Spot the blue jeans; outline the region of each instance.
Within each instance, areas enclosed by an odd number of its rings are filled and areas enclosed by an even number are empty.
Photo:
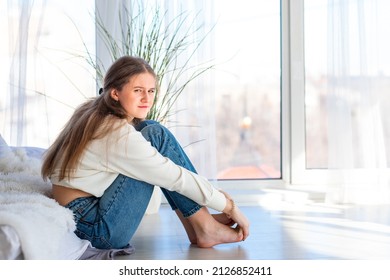
[[[94,247],[102,249],[109,249],[114,248],[118,249],[126,247],[137,229],[144,215],[152,194],[154,186],[150,184],[119,174],[112,184],[110,185],[101,197],[88,197],[76,199],[65,206],[73,211],[76,223],[76,235],[83,239],[89,240]],[[197,172],[182,148],[169,130],[155,121],[148,120],[141,123],[135,127],[162,155],[169,158],[174,162],[179,165],[194,172]],[[173,210],[179,209],[184,217],[188,217],[197,212],[202,207],[190,199],[178,193],[161,188],[161,189],[167,200]]]

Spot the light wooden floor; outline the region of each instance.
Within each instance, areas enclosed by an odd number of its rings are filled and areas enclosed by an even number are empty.
[[[120,257],[118,259],[155,260],[226,260],[230,259],[245,260],[309,260],[314,259],[335,260],[390,260],[390,205],[384,206],[362,206],[346,207],[328,206],[321,204],[310,204],[302,205],[285,202],[273,202],[257,206],[241,206],[242,211],[246,213],[251,222],[251,235],[246,241],[238,243],[218,245],[209,249],[202,249],[190,245],[178,219],[166,205],[161,206],[159,213],[146,216],[142,222],[131,243],[136,249],[136,253],[130,256]]]

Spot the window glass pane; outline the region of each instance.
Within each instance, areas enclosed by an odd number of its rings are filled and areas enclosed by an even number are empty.
[[[216,106],[215,111],[216,129],[217,179],[245,179],[280,178],[281,153],[280,131],[281,125],[280,108],[280,1],[254,0],[245,0],[239,3],[232,0],[215,0],[214,4],[216,23],[214,28],[215,40],[215,52],[216,60],[223,63],[218,64],[215,73],[215,84]]]
[[[239,6],[236,1],[227,1],[221,0],[216,2],[215,10],[218,20],[216,27],[216,54],[220,60],[229,59],[216,74],[217,85],[216,83],[217,108],[216,115],[217,128],[218,179],[236,179],[279,178],[280,174],[280,56],[280,10],[279,1],[260,1],[256,0],[240,2]]]

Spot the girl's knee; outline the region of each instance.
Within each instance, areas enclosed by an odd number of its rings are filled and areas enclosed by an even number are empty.
[[[139,131],[140,131],[146,127],[152,125],[160,125],[159,122],[158,122],[154,120],[142,120],[144,121],[140,121],[137,125],[135,125],[136,130]]]
[[[140,132],[147,141],[151,143],[151,145],[161,152],[164,147],[170,143],[169,145],[178,145],[177,141],[173,134],[169,131],[169,129],[157,122],[153,122],[146,126],[144,126]]]
[[[142,127],[143,128],[139,131],[147,138],[150,136],[163,135],[170,135],[171,133],[167,128],[158,122],[154,121],[148,121],[148,123]]]

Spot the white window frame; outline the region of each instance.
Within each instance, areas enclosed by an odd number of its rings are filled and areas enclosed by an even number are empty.
[[[289,49],[290,72],[289,75],[290,81],[289,98],[290,96],[291,138],[291,152],[290,185],[297,187],[309,186],[315,188],[320,191],[322,187],[342,183],[343,174],[344,170],[316,169],[307,169],[306,164],[305,109],[305,79],[304,24],[304,0],[295,0],[294,3],[289,5],[289,32],[290,36]]]

